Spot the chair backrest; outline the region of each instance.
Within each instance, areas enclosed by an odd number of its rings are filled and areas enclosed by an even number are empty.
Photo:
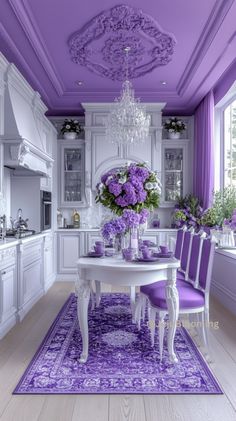
[[[188,267],[189,265],[189,261],[191,246],[192,239],[193,235],[193,231],[191,230],[189,230],[184,233],[183,245],[182,248],[181,258],[181,262],[180,264],[182,271],[187,272]]]
[[[182,249],[183,243],[184,233],[186,230],[187,229],[185,225],[183,228],[178,229],[177,234],[176,242],[175,251],[174,255],[176,259],[180,260],[181,259]]]
[[[198,287],[201,289],[205,292],[209,292],[211,279],[212,275],[213,262],[215,249],[215,243],[212,239],[208,238],[207,238],[203,240],[199,272],[199,283]]]
[[[188,278],[187,280],[196,286],[198,285],[198,279],[200,267],[201,256],[203,241],[206,236],[206,233],[202,233],[200,232],[195,234],[194,233],[192,240],[190,256],[189,263],[188,274]]]

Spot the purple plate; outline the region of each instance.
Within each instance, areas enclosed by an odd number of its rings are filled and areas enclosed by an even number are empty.
[[[173,252],[169,251],[168,253],[154,253],[155,258],[156,257],[163,258],[169,258],[173,256]]]
[[[159,259],[156,257],[152,257],[154,256],[147,258],[137,258],[136,261],[139,262],[147,262],[145,263],[157,262]]]
[[[88,253],[85,257],[96,257],[94,258],[98,257],[102,257],[105,255],[103,253],[89,252]]]

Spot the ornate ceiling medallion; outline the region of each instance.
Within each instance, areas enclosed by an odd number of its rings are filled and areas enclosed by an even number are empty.
[[[128,46],[130,47],[129,60],[129,71],[128,78],[131,79],[140,77],[160,66],[168,64],[171,60],[174,51],[175,39],[173,35],[162,30],[155,20],[141,11],[126,5],[118,5],[101,13],[95,17],[80,30],[73,34],[69,40],[69,46],[71,55],[74,62],[86,67],[91,71],[101,76],[109,78],[113,80],[123,81],[127,76],[124,57],[124,49]]]

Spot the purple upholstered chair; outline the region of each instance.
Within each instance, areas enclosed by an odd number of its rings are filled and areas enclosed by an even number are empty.
[[[187,229],[187,227],[185,226],[182,228],[178,229],[177,233],[175,249],[174,255],[176,259],[180,260],[181,259],[182,249],[183,244],[184,234]]]
[[[205,346],[208,348],[208,334],[207,336],[209,325],[209,294],[213,263],[215,244],[211,239],[203,239],[200,254],[200,262],[192,264],[192,269],[195,273],[198,279],[198,286],[197,288],[190,284],[186,286],[184,285],[177,285],[179,296],[179,314],[199,314],[202,324],[202,333]],[[164,319],[168,312],[166,300],[165,284],[160,286],[148,294],[145,294],[145,299],[148,298],[150,309],[150,325],[152,345],[154,345],[155,324],[156,314],[157,312],[159,316],[159,340],[160,360],[162,359],[164,331]],[[140,296],[142,297],[143,293],[141,288]],[[196,235],[196,245],[198,243]],[[194,247],[196,246],[194,241]]]
[[[180,257],[180,262],[181,270],[177,270],[177,285],[185,284],[185,278],[187,281],[188,277],[187,274],[188,272],[192,239],[194,233],[192,229],[187,231],[186,232],[186,228],[178,230],[177,235],[176,247],[175,252],[175,256],[177,259],[176,255]],[[165,281],[159,281],[154,283],[146,285],[141,287],[140,290],[143,294],[149,295],[151,291],[154,291],[158,287],[165,285]],[[146,300],[142,302],[141,311],[142,317],[143,319],[145,311],[144,307],[146,306]],[[138,323],[140,327],[140,320]]]

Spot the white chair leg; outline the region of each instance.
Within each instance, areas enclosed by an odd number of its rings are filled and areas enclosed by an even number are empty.
[[[206,350],[208,349],[207,336],[205,321],[205,316],[203,311],[200,315],[202,327],[201,333],[202,332],[203,345],[205,346]]]
[[[209,308],[205,308],[204,313],[204,325],[206,341],[206,348],[209,355]]]
[[[101,285],[100,281],[95,280],[96,296],[96,307],[99,307],[101,299]]]
[[[165,319],[165,313],[159,313],[159,322],[158,326],[159,330],[159,347],[160,361],[162,361],[163,351],[164,334],[165,330],[164,317]]]
[[[151,342],[152,348],[154,345],[155,332],[156,324],[156,311],[152,306],[150,309],[150,314],[149,325],[151,337]]]

